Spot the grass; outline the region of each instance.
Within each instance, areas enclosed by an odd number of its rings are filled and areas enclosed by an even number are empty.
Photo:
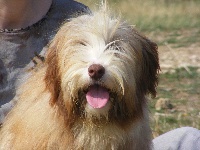
[[[164,43],[168,43],[168,44],[172,45],[173,48],[186,47],[187,47],[193,44],[194,43],[198,43],[200,40],[200,29],[198,28],[188,29],[186,28],[185,30],[181,30],[173,31],[173,29],[170,33],[166,34],[166,32],[163,40],[163,38],[161,39],[157,39],[158,44],[160,45],[164,45]],[[164,30],[163,32],[160,33],[163,34]]]
[[[199,47],[200,37],[200,1],[198,0],[122,0],[109,0],[109,5],[116,14],[121,16],[131,24],[136,25],[136,28],[141,31],[154,41],[160,46],[165,46],[166,43],[172,47],[174,51],[179,48],[191,48],[191,44],[195,49]],[[160,76],[160,82],[158,88],[158,93],[157,98],[152,100],[149,105],[149,108],[152,115],[152,120],[151,127],[153,131],[155,137],[170,130],[180,127],[185,126],[189,126],[194,127],[200,129],[200,73],[196,67],[189,67],[191,73],[189,73],[183,68],[178,68],[172,73],[162,73]],[[174,108],[170,109],[165,109],[158,111],[155,108],[155,104],[159,98],[169,99]],[[100,0],[78,0],[88,6],[93,10],[99,6]]]
[[[198,0],[122,0],[111,0],[109,1],[108,1],[110,6],[114,11],[116,13],[122,14],[122,16],[132,24],[136,25],[136,26],[139,30],[146,31],[167,31],[178,30],[188,28],[186,29],[196,28],[200,26],[200,1]],[[78,0],[81,2],[89,6],[92,10],[96,7],[97,7],[100,2],[100,0],[90,0],[86,1],[82,0]]]
[[[176,128],[184,126],[191,126],[200,129],[200,100],[199,102],[200,94],[200,75],[197,71],[198,68],[192,67],[190,67],[191,74],[189,74],[186,70],[182,68],[176,69],[174,73],[169,73],[161,74],[160,77],[160,83],[158,87],[158,95],[156,99],[152,100],[149,107],[153,117],[152,118],[152,122],[151,126],[154,132],[154,136],[157,136],[161,134]],[[155,105],[156,101],[161,98],[170,99],[172,106],[173,104],[173,109],[164,109],[160,111],[156,111],[155,109]]]

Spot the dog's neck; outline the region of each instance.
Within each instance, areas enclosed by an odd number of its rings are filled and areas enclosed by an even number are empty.
[[[119,147],[126,147],[126,145],[128,142],[128,137],[129,135],[123,130],[119,127],[113,124],[108,124],[99,126],[94,124],[89,123],[83,123],[80,127],[80,124],[74,125],[74,127],[72,129],[75,139],[74,144],[75,148],[73,149],[97,149],[101,148],[103,150],[109,150],[114,149],[116,150],[121,148]]]

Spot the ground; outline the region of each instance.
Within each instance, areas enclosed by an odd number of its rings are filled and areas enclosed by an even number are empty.
[[[182,67],[186,69],[186,71],[188,66],[193,67],[199,67],[198,72],[200,72],[200,41],[200,37],[199,30],[194,29],[196,30],[189,30],[179,31],[179,33],[173,33],[175,32],[169,33],[159,33],[162,34],[155,38],[155,39],[158,43],[162,43],[162,45],[159,45],[158,50],[159,50],[160,64],[162,69],[162,73],[164,73],[167,71],[173,70],[173,69]],[[193,39],[194,37],[195,41],[194,40],[190,41],[189,40]]]
[[[184,31],[178,35],[172,37],[169,37],[175,33],[162,33],[161,32],[162,36],[154,36],[154,40],[157,41],[158,45],[159,54],[161,70],[157,97],[150,102],[150,107],[152,114],[152,128],[154,132],[154,137],[173,129],[184,126],[191,126],[196,128],[200,128],[200,44],[197,39],[200,37],[191,37],[197,34],[193,31],[194,32],[190,32]],[[155,109],[156,102],[161,99],[165,99],[171,101],[172,109],[171,107],[167,109],[165,108],[159,111]],[[195,38],[196,42],[189,42],[190,37]],[[174,40],[175,42],[167,42],[167,40],[170,41],[170,38]],[[185,40],[179,40],[183,38]]]
[[[160,46],[159,48],[159,52],[160,64],[162,71],[162,73],[164,73],[168,71],[173,71],[173,69],[183,67],[187,70],[188,66],[192,67],[196,67],[200,68],[200,47],[199,47],[196,45],[192,45],[189,47],[183,47],[175,48],[171,48],[170,45],[166,45],[164,46]],[[200,72],[199,68],[198,71],[199,72]],[[190,73],[189,69],[188,72],[189,73]]]

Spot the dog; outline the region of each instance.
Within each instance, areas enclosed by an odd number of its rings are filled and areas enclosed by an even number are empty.
[[[8,115],[0,132],[0,149],[13,150],[31,149],[44,150],[121,150],[150,150],[152,147],[151,140],[152,136],[149,124],[149,114],[147,105],[148,101],[148,95],[156,96],[156,89],[158,82],[159,63],[157,45],[141,34],[132,26],[117,17],[113,17],[109,11],[102,9],[92,14],[81,16],[63,24],[49,45],[45,58],[45,62],[38,68],[32,71],[29,78],[18,90],[18,102]]]

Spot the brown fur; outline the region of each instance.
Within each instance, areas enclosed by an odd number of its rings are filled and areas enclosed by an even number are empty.
[[[151,131],[148,123],[147,94],[155,96],[158,77],[159,64],[158,60],[157,45],[140,34],[132,27],[124,23],[117,19],[111,19],[107,12],[101,11],[91,16],[82,16],[67,23],[60,29],[49,47],[45,62],[37,71],[33,71],[30,78],[18,91],[20,96],[17,104],[8,116],[0,132],[0,149],[9,149],[13,150],[30,149],[57,149],[61,150],[68,149],[75,149],[122,150],[147,150],[151,149]],[[86,108],[85,91],[90,85],[96,83],[109,89],[110,98],[109,102],[110,104],[109,109],[106,113],[93,109]],[[85,71],[91,62],[90,58],[96,57],[98,55],[101,64],[109,60],[109,64],[104,64],[106,72],[100,81],[94,81],[85,75]],[[95,48],[94,47],[105,43],[105,50],[98,50],[99,47]],[[94,56],[90,54],[94,51]],[[115,69],[111,68],[115,65]],[[99,22],[100,18],[103,21]],[[105,41],[101,43],[98,41]],[[101,52],[100,56],[97,54]],[[91,53],[88,53],[92,49]]]

